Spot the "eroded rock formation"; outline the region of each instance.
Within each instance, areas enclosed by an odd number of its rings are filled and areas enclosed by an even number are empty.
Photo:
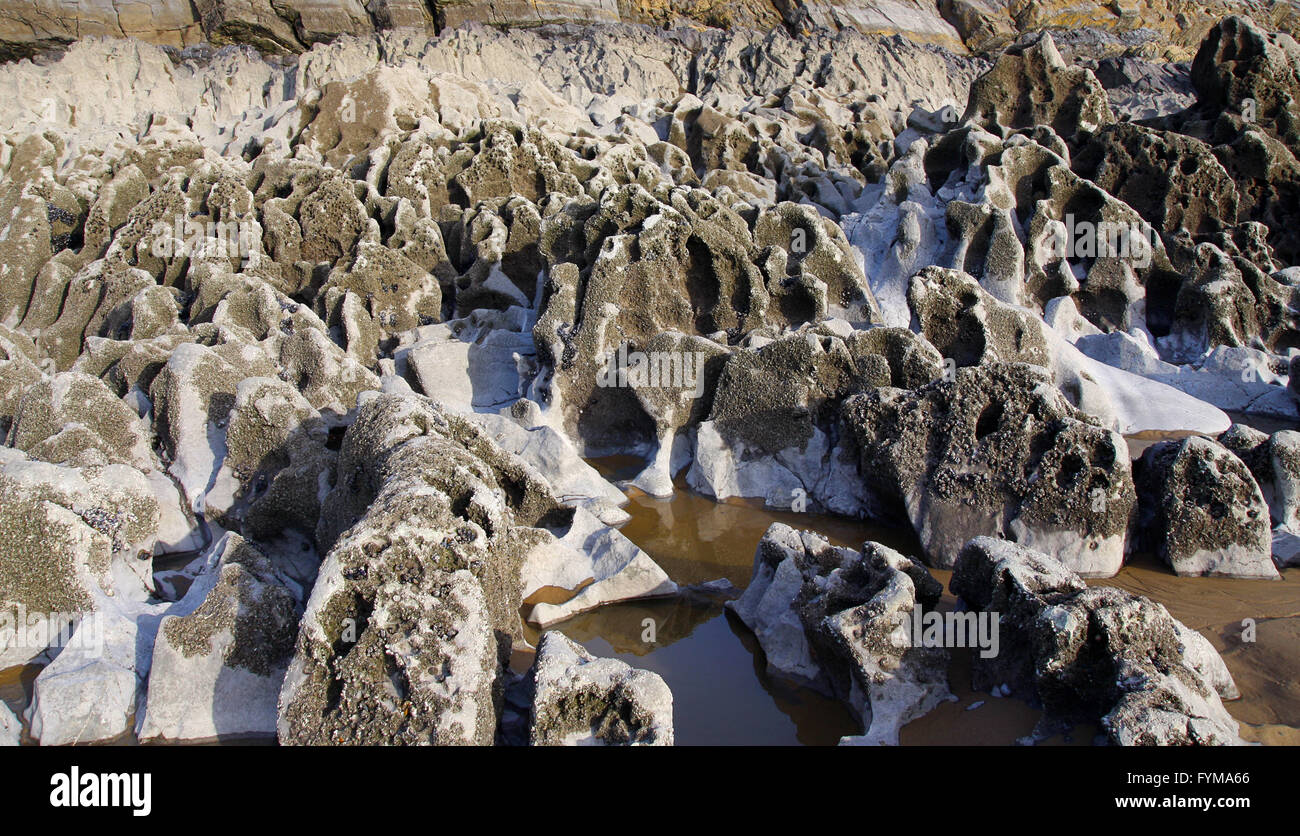
[[[727,605],[753,631],[763,649],[769,673],[807,683],[845,701],[862,723],[863,735],[846,742],[897,745],[899,728],[949,697],[946,649],[923,646],[911,627],[936,606],[943,586],[920,564],[879,543],[866,543],[861,552],[835,547],[820,536],[776,523],[766,532],[755,553],[753,577],[743,596]]]
[[[1051,3],[1010,10],[975,1],[726,8],[777,29],[449,28],[485,11],[472,3],[199,3],[186,10],[98,4],[105,35],[147,34],[182,51],[121,39],[80,39],[58,56],[0,65],[0,435],[0,603],[74,614],[73,631],[104,627],[101,652],[0,646],[2,665],[41,661],[25,731],[43,742],[274,735],[283,743],[671,742],[671,699],[663,683],[546,633],[523,705],[509,653],[528,649],[522,620],[545,628],[609,602],[684,593],[650,556],[617,531],[626,497],[581,459],[632,453],[646,462],[631,484],[662,497],[680,488],[903,525],[920,537],[918,562],[874,544],[860,553],[782,528],[768,532],[749,591],[734,605],[777,665],[845,700],[862,719],[867,742],[885,742],[946,693],[943,654],[886,644],[885,615],[934,608],[937,592],[921,561],[962,572],[973,535],[1005,538],[1061,561],[1015,622],[1063,673],[1027,681],[1054,719],[1102,719],[1113,742],[1232,742],[1237,734],[1205,682],[1226,693],[1216,658],[1150,601],[1081,588],[1076,575],[1114,575],[1144,534],[1178,571],[1268,577],[1300,553],[1295,434],[1257,438],[1224,413],[1300,419],[1292,373],[1299,344],[1294,41],[1239,16],[1213,24],[1190,66],[1153,62],[1150,51],[1112,52],[1127,37],[1020,35],[1065,20]],[[492,4],[494,18],[674,20],[676,5],[611,6]],[[1078,649],[1079,625],[1117,643],[1105,664],[1149,676],[1150,687],[1063,694],[1097,662]],[[0,37],[17,54],[67,39],[58,14]],[[1215,435],[1152,448],[1134,475],[1124,436],[1145,431]],[[1123,34],[1134,15],[1108,5],[1088,25]],[[1173,51],[1199,40],[1199,17],[1179,23]],[[1149,646],[1119,646],[1133,624],[1151,628]],[[968,602],[1011,593],[961,581]],[[723,9],[693,5],[685,16],[716,24]],[[960,51],[1012,44],[987,60]],[[987,562],[1011,558],[979,539]]]
[[[1029,698],[1042,706],[1044,715],[1035,734],[1051,735],[1057,728],[1085,720],[1097,722],[1111,745],[1227,745],[1239,743],[1238,725],[1221,703],[1237,696],[1236,688],[1222,661],[1204,637],[1172,618],[1163,606],[1125,591],[1106,587],[1088,588],[1077,575],[1042,553],[993,538],[977,537],[964,547],[958,558],[950,588],[972,609],[999,613],[1002,625],[1000,652],[994,657],[974,660],[974,683],[980,689],[995,687]]]

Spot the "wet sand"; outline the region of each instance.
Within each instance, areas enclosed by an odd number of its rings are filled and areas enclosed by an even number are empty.
[[[1174,617],[1205,635],[1222,655],[1243,697],[1224,704],[1243,725],[1242,733],[1247,739],[1270,743],[1300,743],[1300,569],[1285,569],[1281,581],[1178,577],[1149,555],[1138,555],[1116,578],[1093,580],[1090,584],[1116,586],[1163,603]],[[1246,641],[1246,618],[1255,622],[1255,642]]]

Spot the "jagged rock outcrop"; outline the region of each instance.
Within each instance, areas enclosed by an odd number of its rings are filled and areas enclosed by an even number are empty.
[[[998,58],[993,67],[973,83],[964,118],[992,129],[1012,130],[1047,125],[1060,136],[1072,136],[1081,130],[1092,131],[1114,120],[1104,88],[1092,73],[1086,69],[1067,65],[1050,35],[1044,34],[1031,44],[1009,48]]]
[[[1121,437],[1072,407],[1043,370],[1030,365],[998,363],[956,370],[954,377],[912,391],[884,388],[845,400],[840,418],[859,459],[859,474],[884,508],[912,523],[931,565],[949,569],[973,532],[982,532],[1054,553],[1071,570],[1094,576],[1113,576],[1122,565],[1136,500],[1127,449]]]
[[[674,743],[672,694],[660,676],[651,672],[632,668],[622,661],[595,657],[558,631],[550,631],[543,634],[539,642],[535,661],[528,675],[533,696],[529,719],[529,743],[536,746],[577,745],[646,745],[669,746]]]
[[[1179,575],[1213,575],[1231,577],[1277,578],[1272,560],[1268,505],[1248,467],[1228,449],[1209,438],[1193,437],[1180,442],[1162,442],[1147,449],[1137,467],[1138,489],[1141,500],[1140,525],[1147,546],[1157,552]]]
[[[862,723],[863,737],[846,739],[848,743],[897,744],[899,729],[949,697],[947,674],[948,650],[922,645],[911,627],[936,606],[943,587],[923,566],[880,544],[868,541],[861,552],[835,547],[818,535],[774,522],[755,552],[753,576],[743,596],[726,605],[749,627],[762,647],[769,673],[816,687],[845,701]]]
[[[832,216],[883,163],[889,105],[902,96],[943,94],[928,77],[962,80],[970,69],[938,51],[902,46],[887,54],[863,36],[657,35],[618,29],[589,41],[566,35],[459,33],[434,43],[394,40],[377,68],[378,41],[345,41],[289,62],[263,61],[246,51],[197,49],[176,57],[138,43],[81,41],[56,62],[0,67],[14,119],[0,155],[7,189],[0,414],[6,439],[23,468],[51,466],[139,489],[153,526],[139,544],[140,604],[111,611],[108,654],[96,663],[70,652],[41,674],[31,731],[48,742],[108,739],[132,732],[165,739],[267,733],[266,692],[276,688],[285,659],[271,660],[252,676],[217,649],[186,656],[170,632],[154,638],[159,618],[182,626],[259,619],[266,602],[278,636],[289,605],[303,606],[319,554],[332,553],[322,584],[339,583],[339,565],[377,561],[346,533],[361,521],[386,536],[410,511],[404,490],[424,482],[371,484],[374,453],[349,452],[359,395],[379,390],[414,399],[413,388],[468,409],[518,402],[539,373],[531,331],[548,305],[539,292],[613,232],[591,211],[640,189],[659,208],[694,218],[696,235],[673,239],[680,256],[711,272],[733,258],[781,323],[806,321],[829,309],[871,322],[871,292]],[[622,519],[608,482],[565,471],[577,453],[542,413],[524,409],[509,444],[548,475],[501,452],[473,422],[446,416],[471,445],[452,458],[506,494],[525,483],[539,505],[495,520],[489,554],[516,551],[511,560],[464,559],[420,595],[388,597],[350,577],[393,635],[415,627],[445,594],[466,614],[488,607],[492,617],[442,649],[461,658],[475,721],[438,725],[436,696],[416,695],[428,712],[412,726],[393,716],[365,732],[394,739],[493,739],[501,648],[518,635],[521,598],[542,588],[574,590],[570,600],[541,603],[531,613],[543,624],[610,601],[677,591],[654,561],[598,518]],[[719,361],[731,346],[717,332],[740,326],[734,293],[706,283],[701,297],[666,352],[698,348]],[[649,426],[666,438],[699,419],[694,402],[639,384],[630,390]],[[245,713],[215,721],[178,684],[187,670],[214,688],[255,689]],[[209,525],[241,533],[271,564],[220,566]],[[328,35],[329,21],[296,20],[291,34],[266,17],[260,25],[287,50]],[[381,713],[368,673],[339,671],[349,700]],[[850,109],[837,96],[870,86],[879,70],[899,81],[884,97]],[[855,69],[797,63],[832,42],[860,56]],[[155,551],[195,558],[154,588],[146,559]],[[743,114],[730,97],[753,86],[756,72],[778,93]],[[632,77],[653,104],[606,98],[609,82]],[[285,739],[355,734],[355,726],[307,723]],[[151,676],[153,645],[159,652],[152,717],[132,718]],[[769,57],[752,67],[729,54],[734,37],[757,46]],[[535,73],[545,52],[585,58],[547,76]],[[473,53],[492,82],[466,83],[461,60]],[[481,456],[511,462],[504,485],[484,471]],[[215,22],[230,41],[249,34],[228,18]],[[457,374],[470,383],[463,403],[450,385]],[[646,47],[630,59],[617,46],[625,41]],[[361,626],[367,653],[383,643]],[[186,581],[197,597],[170,600]],[[239,645],[239,630],[211,636]],[[79,554],[53,535],[63,557]]]
[[[866,190],[858,207],[843,220],[849,239],[863,254],[886,323],[906,325],[917,311],[905,292],[916,272],[930,264],[964,271],[1000,301],[1030,309],[1055,325],[1070,325],[1060,335],[1099,362],[1171,386],[1222,408],[1262,415],[1293,416],[1296,404],[1279,389],[1297,332],[1295,286],[1279,266],[1295,260],[1292,227],[1277,214],[1290,204],[1294,150],[1282,107],[1260,110],[1257,101],[1293,98],[1284,64],[1291,38],[1267,33],[1245,18],[1228,18],[1206,39],[1188,83],[1195,86],[1196,103],[1137,123],[1118,120],[1093,72],[1066,62],[1050,36],[1035,39],[1004,55],[972,88],[965,117],[914,116],[898,142],[908,141],[878,187]],[[1085,362],[1090,367],[1072,381],[1057,379],[1066,389],[1139,393],[1147,384]],[[1222,414],[1200,431],[1218,433],[1227,428]],[[1132,410],[1148,407],[1141,398],[1122,397]],[[1060,365],[1058,350],[1047,361],[1040,350],[1038,362]],[[1213,68],[1231,65],[1241,80]],[[1060,316],[1068,307],[1080,317]]]
[[[1097,360],[1080,351],[1052,327],[1030,311],[1002,301],[967,274],[928,266],[912,278],[907,297],[919,330],[955,368],[998,362],[1024,362],[1050,370],[1055,386],[1063,392],[1072,405],[1122,434],[1183,428],[1211,432],[1221,431],[1230,423],[1227,415],[1194,397]],[[1066,296],[1053,303],[1059,306],[1070,301]]]
[[[1290,34],[1272,32],[1246,17],[1232,16],[1223,19],[1207,33],[1192,64],[1192,79],[1197,88],[1199,108],[1204,112],[1214,109],[1236,110],[1248,124],[1256,123],[1266,126],[1289,146],[1294,147],[1297,139],[1297,116],[1294,110],[1300,79],[1295,66],[1300,48]],[[1247,99],[1254,103],[1244,113],[1240,110]]]
[[[566,428],[596,451],[637,440],[657,445],[663,432],[642,405],[634,388],[626,384],[602,385],[601,371],[627,379],[614,358],[651,352],[681,352],[687,348],[650,345],[657,335],[669,331],[706,337],[723,348],[763,326],[795,326],[830,315],[868,324],[879,319],[871,292],[839,229],[810,208],[783,203],[758,213],[751,223],[702,190],[674,190],[666,204],[635,185],[604,194],[594,215],[583,222],[579,246],[567,251],[543,244],[553,264],[545,310],[534,331],[542,361],[555,368],[546,395],[563,416]],[[544,241],[562,240],[563,228],[575,222],[565,214],[549,218],[542,231]],[[722,353],[700,346],[703,355]],[[632,235],[620,231],[640,226]],[[683,389],[683,379],[671,382]]]
[[[558,506],[545,482],[518,461],[502,453],[477,428],[414,397],[379,395],[369,398],[343,439],[337,486],[326,499],[316,540],[329,550],[304,614],[294,655],[280,698],[279,736],[282,742],[313,743],[417,742],[447,744],[491,743],[503,684],[499,678],[513,638],[519,634],[521,527],[535,524]]]
[[[160,25],[170,49],[118,38],[78,40],[57,56],[0,65],[0,493],[0,600],[69,608],[77,634],[104,627],[100,650],[67,648],[38,675],[25,736],[48,743],[275,734],[283,742],[523,742],[522,680],[505,666],[509,651],[527,651],[522,618],[544,628],[611,602],[690,593],[620,531],[626,497],[581,457],[633,453],[646,462],[629,484],[663,497],[686,485],[715,497],[760,497],[770,506],[912,525],[931,564],[950,567],[971,534],[997,535],[1057,555],[1078,573],[1109,576],[1121,566],[1136,501],[1123,432],[1223,432],[1226,448],[1172,463],[1150,453],[1142,504],[1175,566],[1207,548],[1264,576],[1299,555],[1291,435],[1260,441],[1220,412],[1300,418],[1291,360],[1300,332],[1294,204],[1293,42],[1236,17],[1217,25],[1191,66],[1160,64],[1121,8],[1091,31],[1021,38],[1027,20],[1051,21],[1060,8],[909,0],[792,6],[492,4],[493,28],[466,25],[484,6],[399,2],[267,3],[197,2],[193,26],[167,23],[170,6],[84,5],[113,16],[109,35]],[[940,691],[938,669],[912,648],[885,647],[875,607],[933,607],[924,570],[890,551],[842,554],[809,545],[800,572],[802,631],[832,691],[870,722],[865,741],[884,741]],[[633,674],[554,640],[539,654],[539,739],[671,740],[661,685],[620,693]],[[509,27],[516,17],[680,20],[771,20],[775,28]],[[1207,534],[1217,501],[1257,515],[1221,544]],[[1088,606],[1165,633],[1144,605],[1099,598]],[[945,50],[962,43],[1019,44],[992,62]],[[62,12],[29,29],[42,44],[64,39]],[[596,679],[591,714],[565,701]],[[13,660],[51,659],[43,646],[21,648]],[[876,34],[905,30],[928,45]]]
[[[602,538],[621,537],[583,512],[563,510],[546,479],[521,459],[502,450],[478,425],[417,396],[375,393],[364,397],[356,418],[342,439],[336,486],[325,499],[315,539],[327,553],[301,622],[296,647],[280,696],[279,740],[305,744],[385,742],[390,743],[489,744],[495,739],[510,648],[523,635],[519,615],[526,590],[524,568],[539,537],[555,539],[545,526],[562,526],[564,517],[583,513],[594,522],[568,547],[580,553],[598,549]],[[621,576],[620,598],[676,591],[654,563],[643,555],[635,576],[658,574],[646,587]],[[559,565],[536,578],[536,586],[558,586]]]
[[[1238,195],[1235,184],[1208,144],[1195,138],[1168,131],[1159,131],[1136,124],[1115,122],[1105,126],[1072,156],[1072,169],[1134,208],[1161,233],[1175,233],[1181,228],[1194,235],[1211,234],[1236,224]],[[1172,159],[1179,159],[1177,167],[1168,165]]]
[[[1097,722],[1109,743],[1119,745],[1239,745],[1238,725],[1221,702],[1238,696],[1230,674],[1208,640],[1171,617],[1164,606],[1112,587],[1087,587],[1079,577],[1043,553],[994,538],[978,537],[961,549],[950,586],[971,609],[996,613],[1001,622],[999,654],[973,660],[973,686],[978,689],[1000,688],[1042,706],[1044,714],[1034,734],[1045,737],[1079,722]]]

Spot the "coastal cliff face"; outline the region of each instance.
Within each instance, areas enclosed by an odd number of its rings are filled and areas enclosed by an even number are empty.
[[[469,22],[508,27],[526,27],[552,23],[631,23],[661,26],[740,27],[765,30],[780,26],[796,34],[819,28],[897,35],[963,52],[978,53],[1001,48],[1027,32],[1054,29],[1111,43],[1118,49],[1138,48],[1151,57],[1187,61],[1214,22],[1229,14],[1245,15],[1272,29],[1293,33],[1300,6],[1295,0],[949,0],[577,0],[159,0],[147,3],[134,0],[0,0],[0,60],[26,57],[88,36],[129,37],[164,46],[185,47],[201,43],[248,44],[271,53],[298,53],[344,34],[363,35],[386,30],[416,28],[434,33]]]

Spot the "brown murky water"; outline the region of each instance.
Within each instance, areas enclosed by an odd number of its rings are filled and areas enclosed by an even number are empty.
[[[597,655],[612,656],[662,675],[674,693],[674,719],[678,744],[836,744],[842,735],[861,733],[857,721],[839,701],[767,676],[761,651],[750,632],[715,599],[691,598],[609,605],[555,626]],[[1286,570],[1282,582],[1178,577],[1148,556],[1139,556],[1116,577],[1090,582],[1124,588],[1165,604],[1174,616],[1206,635],[1222,653],[1243,697],[1226,705],[1242,725],[1243,738],[1264,743],[1300,743],[1300,570]],[[749,583],[755,546],[773,521],[818,531],[836,544],[858,547],[866,540],[877,540],[912,555],[919,551],[913,534],[857,521],[769,510],[751,502],[715,502],[680,487],[672,499],[659,500],[633,490],[623,533],[651,555],[676,582],[685,586],[724,577],[741,590]],[[1007,745],[1031,734],[1040,713],[1021,701],[971,690],[969,654],[956,652],[949,683],[956,698],[902,729],[903,745]],[[593,462],[609,479],[624,479],[635,473],[640,460],[618,457]],[[1047,743],[1090,745],[1098,730],[1080,727]],[[1256,642],[1242,642],[1243,619],[1255,619]],[[956,599],[946,592],[941,608],[953,608]],[[951,573],[932,569],[947,588]],[[648,641],[647,619],[653,620],[654,642]]]
[[[1162,441],[1186,438],[1203,434],[1191,431],[1168,432],[1154,431],[1143,431],[1125,436],[1131,459],[1136,459],[1142,456],[1146,449]]]
[[[1131,459],[1138,459],[1147,448],[1161,441],[1176,440],[1205,434],[1193,431],[1142,431],[1125,436]],[[1285,418],[1243,414],[1237,412],[1227,411],[1226,413],[1232,421],[1243,424],[1270,435],[1279,431],[1300,429],[1296,422]]]
[[[21,720],[22,714],[30,700],[35,679],[43,667],[39,665],[22,665],[0,670],[0,700]]]

